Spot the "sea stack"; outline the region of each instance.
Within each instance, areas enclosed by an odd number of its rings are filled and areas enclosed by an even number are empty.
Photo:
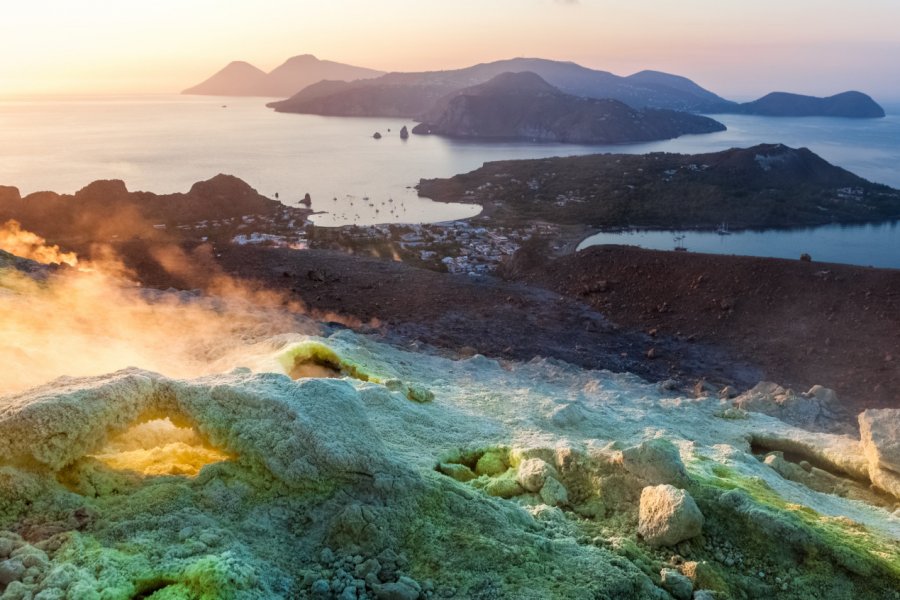
[[[409,138],[409,134],[408,130],[406,126],[403,126],[400,131],[400,138],[404,140]]]

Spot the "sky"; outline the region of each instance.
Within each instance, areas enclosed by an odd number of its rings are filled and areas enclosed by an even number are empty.
[[[823,95],[857,88],[885,101],[900,101],[900,0],[754,0],[477,0],[327,0],[33,0],[18,2],[5,0],[0,25],[0,96],[29,94],[177,92],[204,79],[232,60],[246,60],[268,72],[293,55],[310,53],[325,59],[385,70],[430,70],[456,68],[498,59],[525,56],[565,60],[626,75],[646,68],[682,74],[723,96],[737,100],[752,99],[774,90]]]

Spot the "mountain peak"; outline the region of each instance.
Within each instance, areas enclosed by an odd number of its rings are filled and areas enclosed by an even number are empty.
[[[470,91],[475,91],[497,93],[561,93],[559,90],[548,83],[541,77],[535,73],[530,71],[524,71],[522,72],[507,72],[499,74],[488,81],[480,85],[470,89]]]
[[[245,61],[233,61],[206,81],[183,92],[189,94],[201,94],[231,96],[266,96],[283,97],[291,95],[308,86],[323,80],[336,80],[349,81],[380,76],[382,72],[320,59],[311,54],[300,54],[290,58],[267,74]]]
[[[304,63],[321,62],[315,55],[311,54],[302,54],[291,57],[286,60],[284,64],[293,64]]]

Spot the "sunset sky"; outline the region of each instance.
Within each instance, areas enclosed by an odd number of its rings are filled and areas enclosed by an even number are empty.
[[[415,0],[332,0],[316,3],[291,0],[34,0],[4,7],[0,27],[0,95],[51,93],[176,92],[205,78],[232,60],[243,59],[269,71],[291,55],[310,53],[322,58],[386,70],[421,70],[460,67],[501,58],[534,56],[571,61],[623,75],[649,67],[685,75],[720,94],[736,99],[755,97],[775,89],[823,95],[856,88],[885,100],[900,101],[900,2],[893,0],[757,0],[751,3],[714,0]]]

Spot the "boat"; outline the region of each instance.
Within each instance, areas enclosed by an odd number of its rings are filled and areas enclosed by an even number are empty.
[[[733,233],[728,230],[727,222],[722,222],[722,223],[716,231],[717,235],[731,235],[731,233]]]

